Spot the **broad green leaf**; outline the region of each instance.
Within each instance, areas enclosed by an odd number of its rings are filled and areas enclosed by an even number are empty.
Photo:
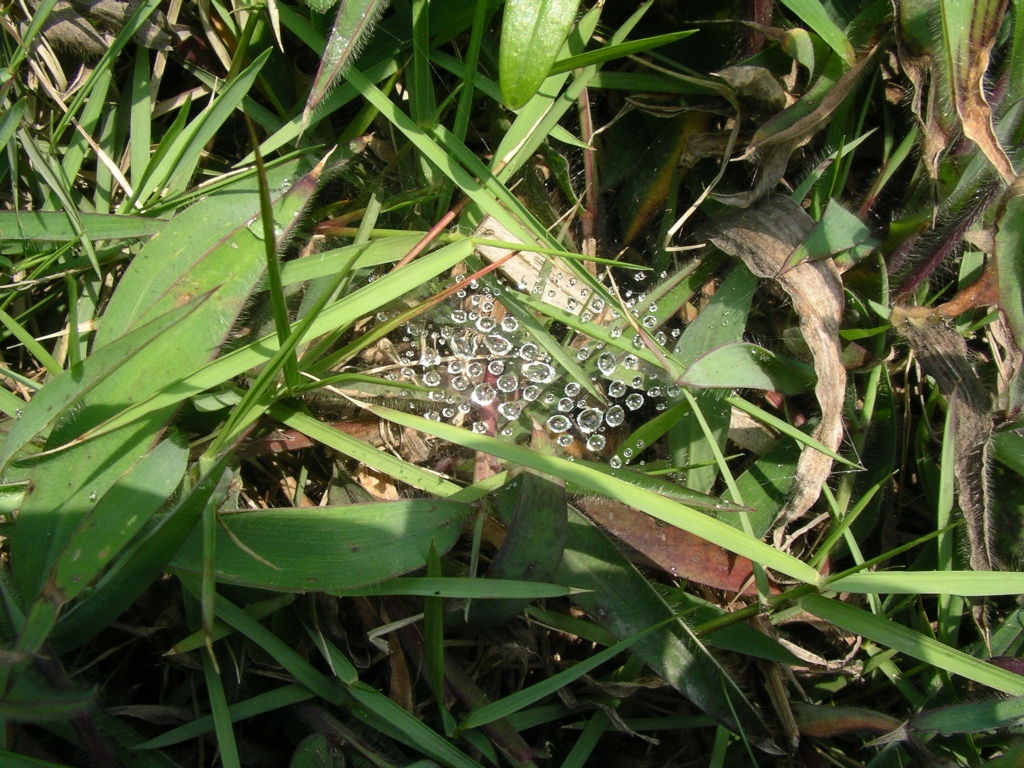
[[[318,108],[329,92],[336,87],[348,68],[359,55],[377,21],[388,5],[388,0],[342,0],[329,40],[321,58],[320,65],[302,115],[302,126],[306,127],[313,111]],[[322,12],[335,4],[337,0],[315,0],[310,6]]]
[[[856,216],[848,211],[834,200],[830,199],[821,219],[807,237],[786,260],[784,271],[790,269],[803,261],[830,257],[866,243],[877,245],[871,238],[871,230]]]
[[[189,360],[208,360],[222,342],[226,326],[230,326],[265,269],[265,253],[260,222],[256,177],[246,177],[211,195],[174,217],[156,237],[147,242],[120,281],[103,316],[103,321],[94,344],[97,350],[138,324],[176,306],[185,298],[219,287],[211,312],[216,311],[217,319],[209,322],[207,331],[193,340],[195,351],[179,363],[182,375],[190,370]],[[293,162],[268,172],[271,185],[279,191],[274,197],[275,226],[286,233],[315,191],[317,174],[303,174],[303,160]]]
[[[566,550],[557,580],[593,591],[574,595],[572,600],[616,638],[630,637],[643,628],[673,615],[672,610],[649,583],[603,533],[587,519],[574,510],[570,510]],[[746,735],[758,746],[770,746],[771,740],[758,714],[711,655],[683,623],[677,620],[636,643],[633,650],[651,669],[704,711],[731,728],[742,727]]]
[[[188,453],[187,445],[179,438],[172,437],[164,441],[152,451],[140,458],[86,516],[54,564],[42,594],[30,610],[19,648],[28,652],[27,642],[31,643],[31,652],[36,652],[51,631],[61,608],[91,585],[174,491],[185,472]]]
[[[579,7],[579,0],[508,0],[505,6],[499,53],[499,67],[501,91],[504,102],[511,109],[516,110],[524,106],[537,91],[551,72],[552,66],[569,33]]]
[[[732,270],[700,313],[685,329],[675,347],[674,353],[687,374],[699,360],[717,347],[741,341],[758,279],[745,267],[741,265]],[[669,443],[673,465],[682,469],[685,486],[697,491],[710,493],[720,472],[711,442],[706,437],[695,412],[689,409],[669,431]],[[719,450],[725,450],[730,421],[731,407],[721,396],[721,391],[693,392],[694,399],[715,438]],[[690,297],[689,292],[677,292],[672,302],[658,301],[658,309],[676,312]],[[717,385],[730,388],[734,385]],[[695,373],[700,374],[700,366]]]
[[[267,509],[220,516],[216,550],[216,576],[219,581],[282,591],[343,590],[382,581],[424,566],[432,538],[442,550],[450,549],[460,534],[467,507],[450,501],[409,500],[311,509]],[[173,561],[174,569],[199,574],[202,570],[202,550],[199,532],[194,532]],[[236,539],[266,562],[261,562],[235,543]]]
[[[174,508],[148,527],[101,578],[88,595],[84,595],[60,616],[50,640],[51,645],[60,653],[75,648],[91,639],[120,615],[157,578],[188,536],[205,507],[209,504],[218,509],[229,492],[232,475],[225,469],[230,455],[226,455],[177,502]]]
[[[160,339],[180,328],[187,330],[187,320],[210,297],[200,296],[181,307],[156,318],[118,340],[107,348],[96,352],[77,365],[61,373],[50,381],[23,407],[21,417],[14,422],[0,451],[0,468],[5,467],[10,460],[33,439],[47,437],[60,418],[72,412],[79,412],[92,405],[94,396],[102,396],[102,387],[107,386],[117,377],[125,378],[139,375],[132,368],[144,368],[147,376],[160,376],[159,368],[151,368],[155,359],[145,353]],[[177,360],[166,360],[164,375],[168,374],[167,369],[177,369]],[[65,440],[74,437],[65,425],[59,430]],[[117,397],[121,397],[128,388],[117,384]],[[113,403],[107,403],[105,408],[116,407],[120,401],[115,399]],[[48,441],[47,448],[56,446]]]
[[[816,379],[813,369],[809,366],[781,356],[755,344],[739,342],[726,345],[713,349],[693,362],[678,383],[691,387],[721,389],[755,389],[780,392],[786,394],[801,394],[813,389]]]

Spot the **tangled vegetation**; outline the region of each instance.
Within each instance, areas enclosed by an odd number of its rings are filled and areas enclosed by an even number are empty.
[[[0,679],[0,764],[15,766],[317,766],[369,765],[1018,766],[1024,761],[1024,664],[1022,352],[1024,305],[1024,8],[1018,0],[813,0],[633,3],[622,0],[255,0],[3,0],[0,6]]]

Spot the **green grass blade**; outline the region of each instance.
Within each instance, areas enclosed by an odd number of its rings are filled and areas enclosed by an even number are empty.
[[[820,579],[818,572],[798,560],[746,535],[729,525],[655,493],[577,463],[539,454],[522,447],[455,427],[378,406],[363,406],[387,420],[437,436],[456,444],[578,484],[595,493],[613,498],[761,564],[807,583],[816,584]]]
[[[810,595],[799,600],[800,605],[811,614],[853,633],[862,636],[931,665],[1011,695],[1024,695],[1024,678],[947,646],[899,624],[836,600],[817,595]]]
[[[603,47],[599,49],[568,57],[555,62],[548,74],[550,76],[593,65],[601,64],[611,60],[636,54],[681,40],[695,34],[699,30],[683,30],[681,31]]]

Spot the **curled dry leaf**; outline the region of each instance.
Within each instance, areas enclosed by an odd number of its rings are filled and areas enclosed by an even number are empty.
[[[799,319],[799,328],[812,355],[817,379],[815,394],[821,409],[821,421],[812,436],[830,449],[838,450],[843,434],[842,408],[845,394],[846,372],[843,364],[838,332],[844,306],[843,287],[838,270],[830,259],[802,263],[782,273],[789,257],[814,228],[814,222],[799,204],[787,197],[773,196],[748,209],[732,211],[719,219],[709,240],[719,249],[742,260],[757,277],[775,279],[790,297]],[[831,470],[832,459],[806,446],[798,462],[793,494],[780,515],[787,521],[802,517],[816,501]]]

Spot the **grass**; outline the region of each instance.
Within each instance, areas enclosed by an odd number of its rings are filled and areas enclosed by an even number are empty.
[[[269,2],[137,5],[123,18],[54,24],[54,4],[0,6],[0,594],[0,762],[18,765],[533,765],[639,764],[865,766],[1018,764],[1022,714],[1020,351],[1024,346],[1021,255],[1022,25],[1018,4],[954,3],[844,5],[790,0],[743,24],[734,6],[568,2],[347,2],[338,8]]]

